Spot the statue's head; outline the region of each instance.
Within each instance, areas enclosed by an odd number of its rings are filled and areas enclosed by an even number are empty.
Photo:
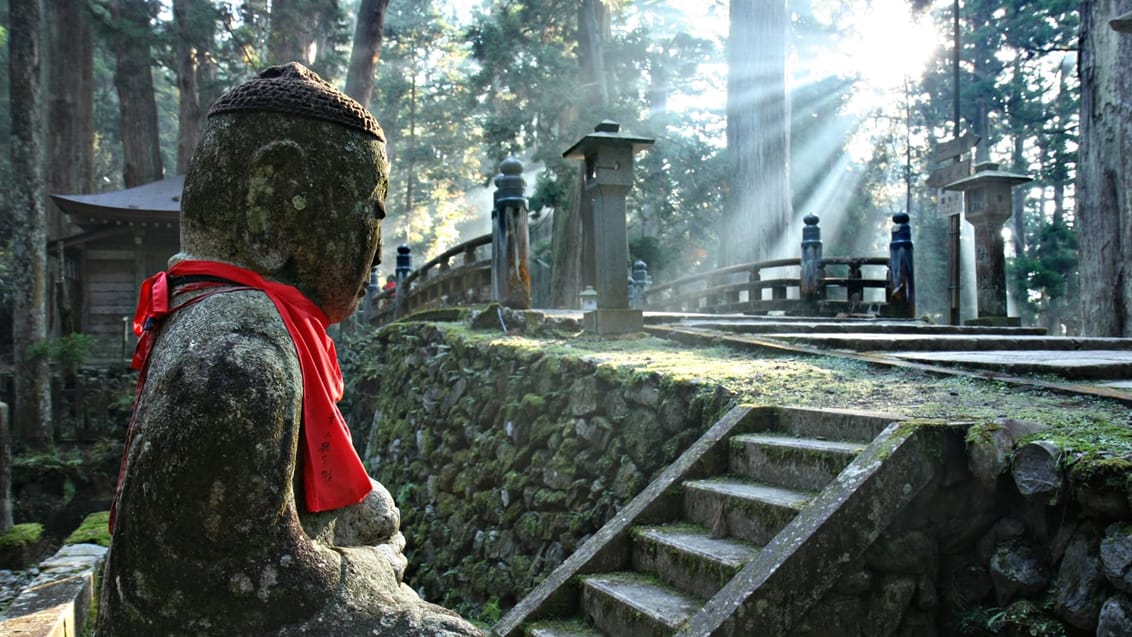
[[[296,286],[336,323],[350,314],[364,291],[371,265],[380,251],[380,226],[388,184],[388,166],[383,133],[377,122],[362,106],[301,65],[292,63],[273,67],[224,94],[211,106],[206,126],[187,173],[182,199],[181,252],[175,259],[205,259],[222,261],[248,268],[274,280]]]

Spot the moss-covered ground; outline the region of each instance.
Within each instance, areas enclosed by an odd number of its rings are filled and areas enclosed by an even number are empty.
[[[488,348],[513,348],[533,358],[575,357],[596,362],[598,375],[628,381],[653,376],[722,386],[740,402],[818,408],[854,409],[916,418],[989,423],[1004,419],[1031,421],[1050,428],[1037,436],[1055,441],[1066,450],[1065,465],[1074,478],[1095,483],[1132,480],[1132,409],[1114,400],[966,376],[953,376],[879,365],[832,356],[743,351],[724,346],[695,347],[648,335],[602,338],[576,333],[547,332],[544,338],[469,329],[457,323],[446,323],[443,328],[469,345]],[[1132,484],[1120,485],[1132,491]]]
[[[1099,426],[1105,430],[1104,438],[1124,451],[1132,452],[1132,412],[1123,404],[1102,398],[1079,396],[977,378],[939,375],[919,371],[887,367],[830,356],[741,351],[724,346],[694,347],[647,335],[606,339],[578,335],[540,338],[471,330],[448,323],[444,329],[459,332],[461,339],[486,347],[503,347],[529,351],[532,356],[581,357],[598,363],[598,373],[625,377],[654,375],[721,385],[745,402],[820,408],[858,409],[921,418],[979,421],[1009,418],[1039,422],[1060,429]]]

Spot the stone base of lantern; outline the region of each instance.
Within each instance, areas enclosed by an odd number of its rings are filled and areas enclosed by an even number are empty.
[[[598,309],[583,313],[583,329],[588,332],[593,332],[599,335],[610,335],[640,332],[643,328],[643,315],[641,310],[633,309]]]
[[[999,327],[1021,327],[1021,322],[1020,317],[996,316],[986,316],[973,319],[971,319],[964,322],[965,325],[974,326]]]

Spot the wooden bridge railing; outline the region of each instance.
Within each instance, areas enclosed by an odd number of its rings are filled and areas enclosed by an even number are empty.
[[[633,273],[633,281],[640,280],[640,287],[631,295],[641,303],[641,309],[655,311],[764,314],[774,312],[807,316],[827,316],[841,314],[867,314],[894,317],[915,317],[915,303],[911,240],[907,213],[895,214],[889,257],[822,257],[818,217],[806,215],[801,256],[728,266],[657,285],[646,285],[647,273]],[[399,248],[398,276],[401,280],[395,289],[370,293],[367,315],[370,324],[380,325],[422,309],[490,302],[492,298],[492,234],[487,234],[456,246],[410,272],[407,246]]]
[[[367,318],[372,324],[380,325],[417,311],[430,308],[459,305],[469,305],[490,300],[492,288],[492,234],[486,234],[455,246],[429,261],[403,278],[394,289],[381,291],[370,297]]]
[[[771,312],[816,316],[861,313],[897,317],[913,317],[915,313],[914,281],[912,263],[913,252],[908,215],[901,212],[892,216],[894,224],[888,257],[823,257],[818,218],[812,214],[805,216],[801,257],[735,265],[687,277],[662,285],[651,286],[640,293],[644,309],[658,311],[765,314]]]
[[[679,279],[663,285],[654,285],[643,292],[644,310],[716,313],[738,313],[761,314],[778,311],[794,314],[816,315],[872,311],[895,316],[905,315],[903,309],[893,302],[889,281],[889,257],[825,257],[820,260],[819,283],[814,299],[804,299],[801,292],[802,259],[798,257],[735,265]]]

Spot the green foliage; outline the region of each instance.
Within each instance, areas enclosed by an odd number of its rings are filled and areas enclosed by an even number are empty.
[[[78,527],[64,540],[64,544],[72,544],[89,543],[109,547],[111,538],[109,532],[109,511],[102,511],[89,514]]]
[[[80,364],[87,359],[94,341],[93,337],[79,333],[72,333],[65,336],[43,339],[33,344],[29,349],[29,355],[36,358],[46,358],[67,367]]]
[[[14,525],[6,532],[0,535],[0,550],[18,549],[39,542],[43,536],[44,528],[42,524],[36,523],[24,523]]]

